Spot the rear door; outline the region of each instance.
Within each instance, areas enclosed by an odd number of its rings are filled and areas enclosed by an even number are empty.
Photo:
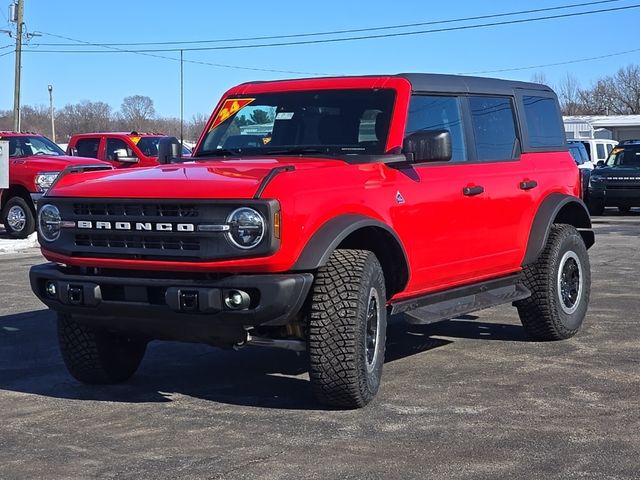
[[[526,220],[533,217],[539,189],[535,172],[528,156],[521,153],[521,134],[517,122],[515,99],[509,96],[478,96],[468,96],[468,102],[473,134],[473,146],[477,163],[474,167],[474,181],[484,187],[483,202],[480,213],[481,225],[479,230],[477,268],[485,276],[496,276],[519,270],[524,246],[528,239],[529,229]]]
[[[83,157],[93,158],[100,159],[104,159],[101,148],[101,137],[99,136],[91,137],[82,137],[78,139],[75,145],[75,148],[78,156]]]

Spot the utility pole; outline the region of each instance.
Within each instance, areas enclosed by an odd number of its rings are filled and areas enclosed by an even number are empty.
[[[55,126],[54,114],[53,99],[53,87],[50,83],[48,86],[49,97],[50,101],[50,106],[51,128],[51,133],[52,137],[51,138],[54,143],[56,143]]]
[[[183,62],[183,51],[181,48],[180,53],[180,139],[181,149],[184,141],[184,85]]]
[[[16,20],[16,46],[15,69],[14,102],[14,110],[13,114],[14,126],[14,131],[20,132],[21,128],[20,90],[21,80],[21,60],[24,17],[24,0],[16,0],[17,11]]]

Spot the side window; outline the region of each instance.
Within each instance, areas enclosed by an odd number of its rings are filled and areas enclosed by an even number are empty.
[[[100,142],[100,137],[96,138],[83,138],[78,140],[76,144],[76,148],[78,156],[87,157],[98,158],[98,150]]]
[[[604,144],[599,143],[599,144],[596,145],[597,159],[600,160],[604,160],[606,157]]]
[[[564,143],[564,128],[560,120],[560,116],[556,102],[553,98],[548,97],[530,96],[524,96],[523,100],[528,132],[528,142],[531,147],[561,147]]]
[[[514,117],[513,105],[511,99],[506,97],[469,97],[477,157],[479,161],[495,161],[512,159],[516,154],[517,138]]]
[[[406,135],[419,131],[428,130],[448,130],[451,136],[452,148],[452,161],[465,161],[467,157],[459,98],[455,97],[414,95],[411,99],[408,117]]]
[[[106,160],[116,160],[115,155],[116,150],[126,150],[126,157],[133,157],[135,156],[133,151],[126,142],[121,139],[113,138],[108,138],[106,145]]]

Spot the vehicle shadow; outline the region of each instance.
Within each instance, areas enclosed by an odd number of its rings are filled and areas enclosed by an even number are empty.
[[[323,409],[313,398],[308,380],[306,355],[290,351],[260,348],[245,348],[239,351],[218,349],[209,346],[168,342],[150,342],[143,363],[135,376],[125,384],[104,386],[88,386],[75,381],[66,371],[58,349],[54,314],[47,310],[42,310],[0,317],[0,390],[69,399],[128,403],[169,402],[180,395],[227,404],[282,409]],[[385,362],[391,362],[447,345],[453,342],[452,338],[464,338],[518,341],[527,339],[521,328],[514,326],[470,321],[471,316],[466,316],[467,320],[461,319],[429,325],[407,325],[401,318],[389,323]]]

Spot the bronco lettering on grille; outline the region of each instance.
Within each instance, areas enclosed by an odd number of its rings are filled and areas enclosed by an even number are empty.
[[[152,231],[159,231],[168,232],[172,231],[185,232],[195,232],[195,225],[190,223],[180,223],[176,224],[168,223],[137,222],[133,223],[120,221],[116,222],[104,221],[99,221],[95,222],[83,220],[78,220],[76,226],[80,229],[115,230]]]

